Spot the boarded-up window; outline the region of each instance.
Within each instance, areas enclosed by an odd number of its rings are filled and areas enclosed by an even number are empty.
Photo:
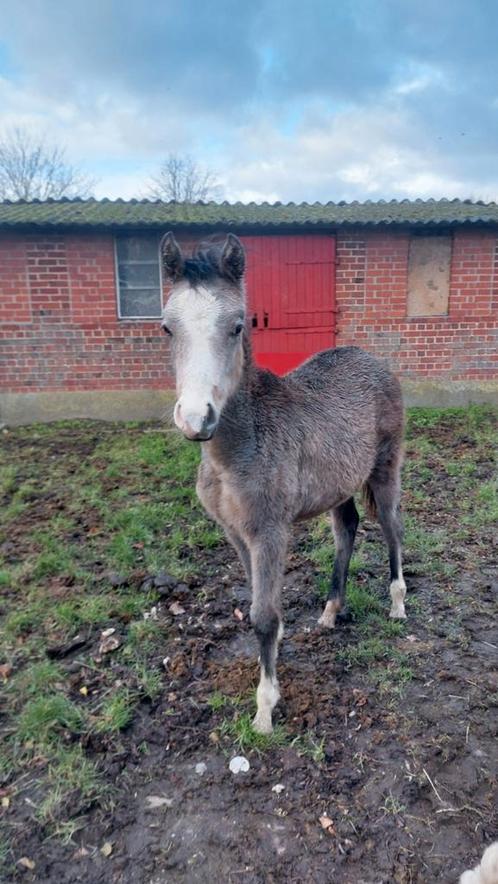
[[[118,297],[119,317],[130,319],[160,318],[162,308],[161,281],[159,255],[159,236],[121,236],[116,239],[116,260],[118,287]]]
[[[408,278],[408,295],[407,312],[409,317],[420,316],[445,315],[448,311],[451,253],[451,238],[447,236],[434,236],[432,237],[413,237],[410,244]]]

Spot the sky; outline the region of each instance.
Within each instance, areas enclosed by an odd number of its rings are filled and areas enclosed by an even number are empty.
[[[263,0],[84,0],[22,0],[0,0],[0,135],[18,126],[66,148],[67,159],[96,179],[96,197],[146,197],[148,181],[168,153],[189,154],[217,173],[220,197],[232,201],[313,201],[453,197],[498,200],[498,0]]]

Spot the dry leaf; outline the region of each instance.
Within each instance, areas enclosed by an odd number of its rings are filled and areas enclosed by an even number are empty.
[[[121,640],[118,636],[112,635],[104,638],[99,647],[99,654],[106,654],[115,650],[121,645]]]
[[[18,862],[17,864],[29,870],[34,870],[36,865],[34,861],[27,857],[22,857]]]
[[[4,682],[6,682],[12,672],[12,666],[9,664],[4,664],[0,665],[0,676]]]
[[[237,607],[234,611],[234,616],[235,616],[237,620],[241,621],[244,619],[244,615],[242,611],[238,608]]]
[[[185,613],[185,610],[179,602],[175,601],[169,606],[169,608],[170,612],[175,616],[181,615],[181,614]]]
[[[101,848],[100,850],[101,854],[105,857],[109,857],[112,853],[113,849],[113,845],[109,842],[105,842]]]
[[[106,629],[101,632],[101,636],[103,639],[108,637],[114,634],[116,630],[114,630],[116,629],[111,627]]]
[[[79,689],[79,693],[86,697],[88,694],[88,688],[85,686],[84,686]]]
[[[333,835],[335,834],[335,830],[333,821],[326,815],[322,815],[319,819],[320,825],[321,823],[322,828],[330,834]]]

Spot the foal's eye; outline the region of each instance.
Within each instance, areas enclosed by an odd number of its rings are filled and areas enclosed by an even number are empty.
[[[238,321],[236,324],[234,329],[232,333],[233,336],[236,337],[240,335],[243,329],[244,325],[243,321]]]
[[[164,332],[167,336],[172,337],[172,333],[170,329],[165,325],[163,323],[162,328]]]

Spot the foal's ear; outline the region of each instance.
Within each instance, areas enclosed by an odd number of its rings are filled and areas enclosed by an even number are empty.
[[[167,232],[161,241],[160,246],[164,271],[167,277],[174,282],[181,278],[184,270],[184,260],[179,246],[172,232]]]
[[[238,237],[229,233],[223,247],[220,260],[220,269],[221,275],[226,277],[233,281],[238,281],[243,277],[245,268],[245,253],[244,248]]]

